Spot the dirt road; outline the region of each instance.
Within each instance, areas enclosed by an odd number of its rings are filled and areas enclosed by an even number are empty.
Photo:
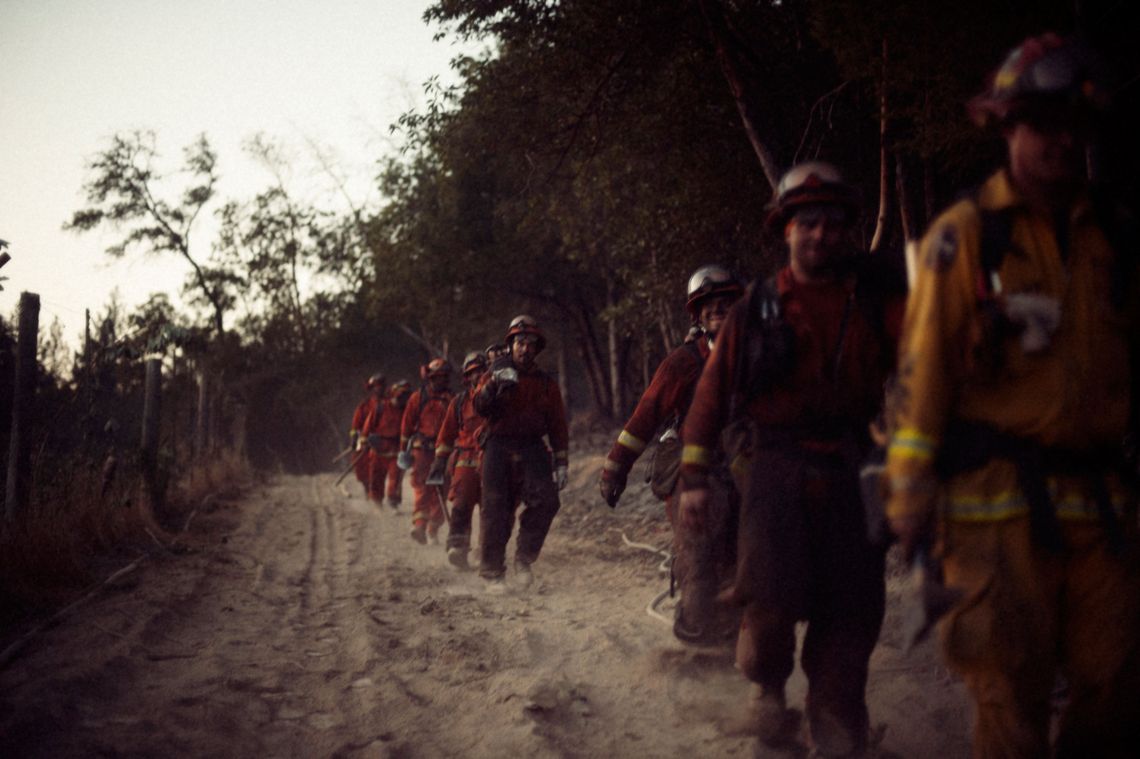
[[[333,477],[279,477],[197,517],[185,555],[157,556],[32,642],[22,656],[0,671],[0,756],[586,757],[797,756],[804,751],[759,748],[741,718],[747,686],[725,655],[688,650],[674,642],[668,625],[646,613],[646,606],[665,586],[658,555],[622,540],[664,547],[669,540],[659,505],[637,484],[614,513],[598,504],[595,487],[600,455],[572,457],[572,481],[530,589],[489,596],[476,576],[449,568],[442,547],[417,545],[408,538],[409,515],[386,512],[331,488]],[[952,758],[969,754],[964,693],[937,664],[930,643],[904,658],[898,647],[897,588],[892,580],[889,617],[871,665],[870,713],[881,739],[876,756]],[[788,690],[790,703],[801,706],[805,683],[798,671]]]

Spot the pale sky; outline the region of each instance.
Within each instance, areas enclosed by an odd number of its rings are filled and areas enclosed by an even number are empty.
[[[204,131],[219,156],[219,200],[248,198],[268,185],[270,177],[240,150],[242,141],[259,132],[288,144],[298,158],[293,190],[317,203],[332,205],[332,182],[314,167],[309,140],[331,152],[341,170],[352,177],[351,192],[356,203],[378,200],[372,185],[378,158],[394,150],[387,127],[403,112],[422,102],[422,83],[435,74],[452,81],[447,62],[460,50],[447,41],[435,42],[421,18],[429,0],[0,0],[0,238],[9,241],[12,260],[1,271],[0,313],[11,319],[22,290],[40,293],[42,330],[58,315],[73,346],[83,331],[84,308],[100,312],[117,286],[127,307],[139,304],[156,290],[176,295],[189,268],[181,259],[132,256],[117,262],[102,252],[113,237],[93,232],[77,235],[60,228],[83,203],[84,161],[104,147],[112,134],[137,128],[156,131],[163,169],[179,168],[183,147]],[[205,259],[213,234],[206,226],[191,237],[195,255]]]

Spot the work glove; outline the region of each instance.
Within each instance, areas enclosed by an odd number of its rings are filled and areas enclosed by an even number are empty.
[[[491,368],[492,381],[500,388],[505,388],[517,384],[518,380],[518,372],[509,356],[503,356],[496,359]]]
[[[1020,340],[1022,349],[1026,354],[1038,353],[1049,347],[1053,335],[1058,328],[1061,316],[1060,301],[1054,297],[1031,293],[1019,293],[1005,296],[1005,313],[1011,322],[1021,327]]]
[[[568,482],[568,465],[564,464],[561,464],[555,467],[553,475],[553,479],[556,486],[557,490],[561,491],[565,488]]]
[[[624,470],[610,471],[612,470],[603,470],[602,474],[599,481],[599,485],[601,496],[610,508],[615,508],[621,495],[624,491],[627,484],[627,478],[628,472]]]
[[[432,486],[443,485],[445,480],[445,474],[447,461],[446,458],[436,456],[429,469],[425,484]]]
[[[400,470],[405,471],[409,470],[413,467],[414,461],[411,451],[407,450],[402,450],[397,457],[397,466]]]
[[[353,446],[355,451],[360,451],[364,449],[367,445],[367,439],[363,436],[354,433],[353,438]]]

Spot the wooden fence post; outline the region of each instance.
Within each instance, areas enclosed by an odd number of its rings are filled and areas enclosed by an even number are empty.
[[[8,519],[12,519],[27,510],[30,485],[30,433],[29,426],[35,401],[36,359],[38,324],[40,301],[38,294],[22,292],[20,297],[17,346],[14,365],[15,377],[13,396],[5,510]]]
[[[158,474],[158,457],[161,411],[161,359],[153,358],[147,360],[146,367],[141,446],[141,459],[144,479],[150,500],[151,509],[157,513],[161,508],[161,490]]]
[[[211,443],[210,438],[210,385],[208,372],[201,370],[197,373],[198,385],[198,395],[195,425],[195,457],[200,458],[206,455]]]

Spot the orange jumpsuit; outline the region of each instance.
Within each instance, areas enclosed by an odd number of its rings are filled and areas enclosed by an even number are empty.
[[[365,436],[364,430],[366,422],[373,410],[382,400],[371,394],[356,407],[354,412],[350,431],[350,435],[354,440],[358,440]],[[355,477],[364,487],[366,494],[369,494],[370,469],[372,453],[366,447],[353,452],[353,466]]]
[[[1057,733],[1057,756],[1132,756],[1140,744],[1140,587],[1135,538],[1137,496],[1121,477],[1120,449],[1137,396],[1134,370],[1140,325],[1136,267],[1123,268],[1089,198],[1078,198],[1058,228],[1058,218],[1037,213],[1023,203],[1003,170],[984,183],[975,200],[963,200],[939,216],[922,242],[916,283],[908,304],[901,348],[896,428],[887,457],[888,516],[926,518],[940,513],[941,549],[946,585],[960,589],[965,597],[944,619],[940,630],[944,656],[969,687],[977,709],[974,754],[982,757],[1049,756],[1050,698],[1057,670],[1067,679],[1071,694]],[[1026,295],[1050,299],[1060,312],[1044,346],[1028,344],[1016,310]],[[983,212],[1007,215],[1009,248],[992,278],[982,265]],[[1005,453],[977,457],[970,467],[947,468],[947,464],[999,438],[1014,442]],[[1026,464],[1018,450],[1036,457],[1036,468]]]
[[[397,509],[402,500],[402,482],[403,472],[397,466],[397,456],[400,450],[400,428],[403,412],[395,397],[389,396],[376,406],[367,419],[363,429],[373,446],[370,450],[368,470],[368,490],[370,498],[379,504],[386,495],[389,506]]]
[[[451,471],[448,498],[452,505],[447,547],[469,548],[472,521],[474,510],[481,497],[480,469],[481,455],[478,438],[485,421],[475,410],[472,390],[464,390],[452,399],[448,407],[436,441],[435,456],[443,458],[454,455],[449,465]]]
[[[444,520],[442,506],[436,486],[427,486],[426,480],[434,455],[434,446],[450,401],[453,395],[449,390],[434,392],[426,385],[419,390],[413,392],[404,411],[401,424],[401,450],[405,450],[411,440],[413,459],[413,466],[411,472],[414,497],[413,522],[416,527],[425,526],[429,535],[435,535]]]
[[[885,610],[884,550],[868,541],[859,494],[858,472],[863,452],[870,448],[868,425],[881,407],[882,390],[894,353],[885,301],[863,299],[855,278],[824,284],[800,284],[787,266],[776,276],[775,289],[786,325],[794,334],[794,349],[779,371],[764,369],[764,378],[748,376],[757,344],[765,337],[757,313],[758,283],[754,283],[729,314],[700,379],[683,427],[682,488],[705,488],[738,383],[749,389],[757,382],[767,382],[765,391],[746,391],[740,412],[752,429],[747,466],[731,462],[741,484],[740,554],[734,595],[745,607],[737,642],[737,667],[751,680],[780,693],[794,666],[796,621],[807,620],[801,662],[808,679],[807,716],[812,727],[834,721],[842,725],[857,748],[865,745],[868,723],[865,694],[869,658],[876,643]]]
[[[714,600],[723,582],[728,580],[735,566],[737,499],[733,488],[727,477],[722,476],[712,505],[709,529],[699,534],[692,534],[681,527],[676,520],[677,491],[665,499],[667,516],[674,532],[672,574],[682,593],[675,630],[682,639],[698,639],[710,643],[734,635],[739,615],[735,610],[716,604]],[[602,478],[625,477],[657,431],[663,424],[676,424],[676,435],[690,405],[697,382],[710,352],[708,339],[703,335],[696,340],[673,349],[660,365],[603,464]]]

